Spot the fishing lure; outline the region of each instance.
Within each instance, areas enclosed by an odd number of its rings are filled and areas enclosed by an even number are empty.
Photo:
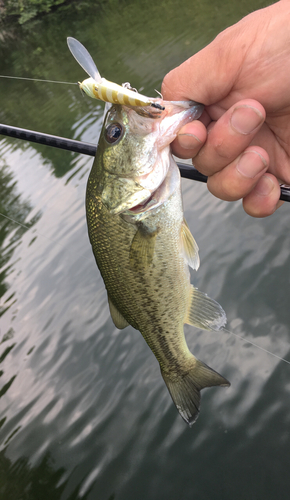
[[[158,103],[156,99],[147,97],[140,94],[128,84],[126,83],[122,86],[102,78],[93,59],[87,50],[79,41],[72,37],[68,37],[67,42],[69,49],[76,60],[79,64],[90,77],[82,82],[83,83],[78,82],[80,89],[90,97],[114,104],[118,104],[137,107],[151,106],[160,110],[166,109]]]

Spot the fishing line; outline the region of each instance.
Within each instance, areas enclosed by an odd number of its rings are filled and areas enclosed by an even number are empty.
[[[222,331],[229,334],[234,336],[245,342],[250,344],[267,353],[290,365],[290,361],[289,361],[282,357],[270,351],[251,341],[245,338],[240,335],[223,328],[219,331]],[[288,346],[287,346],[288,348],[290,347]]]
[[[0,134],[6,135],[20,139],[27,140],[31,142],[41,143],[50,146],[90,155],[95,156],[97,147],[93,145],[73,140],[42,133],[32,131],[6,125],[0,124]],[[191,165],[181,163],[177,162],[177,166],[179,167],[182,177],[205,183],[207,182],[207,177],[199,172]],[[29,78],[0,75],[0,78],[20,79],[24,80],[63,84],[78,85],[78,83]],[[280,200],[290,202],[290,186],[284,184],[280,184]]]
[[[4,78],[20,80],[24,80],[41,82],[56,83],[60,84],[64,84],[69,85],[67,84],[73,85],[77,85],[79,84],[75,82],[75,83],[70,82],[58,81],[49,80],[32,78],[24,77],[19,77],[3,75],[0,75],[0,78]]]
[[[36,229],[37,233],[41,238],[45,238],[48,241],[61,248],[62,248],[62,246],[61,244],[56,242],[51,238],[48,237],[44,234],[38,231],[34,226],[35,225],[28,226],[15,220],[8,216],[3,214],[0,211],[0,216],[1,216],[21,227],[22,227],[27,230],[32,229],[32,228]],[[68,250],[70,251],[68,252],[72,254],[72,250]]]
[[[0,216],[1,216],[12,222],[13,222],[18,225],[28,230],[29,229],[33,226],[27,226],[9,217],[8,216],[1,213],[0,212]]]
[[[38,133],[39,136],[43,136],[42,140],[37,137],[37,139],[31,139],[31,137],[16,137],[32,141],[33,142],[41,142],[44,140],[47,145],[70,150],[72,151],[75,146],[75,152],[86,154],[93,156],[96,154],[96,146],[71,140]],[[206,182],[207,178],[198,172],[191,166],[183,164],[177,164],[181,170],[181,176],[202,182]],[[249,344],[282,361],[289,365],[290,365],[290,361],[272,352],[245,338],[240,335],[223,328],[222,331],[238,338],[244,342]],[[33,81],[39,82],[54,83],[69,85],[78,85],[78,83],[59,81],[23,77],[19,77],[4,75],[0,75],[0,78]],[[281,197],[279,198],[290,202],[289,191],[289,186],[281,185]],[[1,213],[0,216],[1,216],[22,227],[28,230],[33,226],[27,226]],[[8,126],[8,128],[18,130],[16,131],[26,132],[32,134],[38,134],[32,131],[27,131]],[[52,240],[43,234],[38,233],[40,236],[52,241]],[[52,144],[51,141],[56,140],[57,144]],[[10,133],[5,133],[5,135],[13,135]],[[63,144],[67,141],[67,144]]]

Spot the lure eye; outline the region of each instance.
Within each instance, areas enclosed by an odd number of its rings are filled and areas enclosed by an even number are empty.
[[[114,124],[110,124],[106,130],[105,134],[105,138],[108,143],[112,144],[117,142],[121,137],[123,132],[123,128],[120,124],[116,123],[112,123]]]

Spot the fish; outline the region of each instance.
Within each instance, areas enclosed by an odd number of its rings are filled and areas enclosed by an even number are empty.
[[[92,57],[86,48],[76,39],[72,37],[67,37],[67,42],[69,49],[73,56],[79,64],[90,77],[82,82],[78,82],[81,91],[88,95],[89,97],[107,102],[118,104],[124,104],[132,106],[151,106],[161,110],[164,110],[157,98],[149,98],[139,93],[127,82],[120,85],[102,78]]]
[[[219,304],[191,284],[189,266],[196,271],[199,266],[198,247],[184,218],[179,170],[170,151],[170,144],[182,126],[200,116],[204,106],[193,102],[171,102],[160,99],[160,106],[166,108],[161,112],[142,107],[130,107],[118,104],[111,106],[106,115],[100,137],[96,155],[88,180],[86,194],[86,211],[89,236],[95,258],[107,291],[110,313],[116,328],[122,329],[130,325],[141,333],[159,363],[162,377],[181,417],[190,427],[196,420],[200,410],[200,391],[205,387],[230,385],[228,380],[199,360],[189,351],[184,334],[184,323],[201,329],[217,331],[226,324],[226,314]]]

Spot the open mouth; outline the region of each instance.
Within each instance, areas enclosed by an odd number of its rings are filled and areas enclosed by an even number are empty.
[[[150,197],[145,200],[140,204],[137,205],[133,207],[128,210],[131,214],[138,214],[153,208],[158,202],[154,197],[154,193],[155,194],[157,190],[153,192]]]
[[[135,215],[145,213],[157,208],[167,202],[178,187],[180,187],[180,175],[179,170],[176,164],[174,162],[169,170],[165,178],[160,186],[156,190],[152,192],[150,196],[142,202],[132,207],[126,211],[128,215]]]

